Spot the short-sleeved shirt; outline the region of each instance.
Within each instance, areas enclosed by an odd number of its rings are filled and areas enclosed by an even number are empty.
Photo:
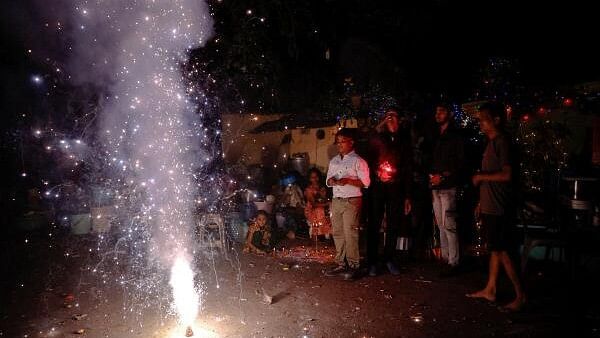
[[[364,187],[367,188],[370,184],[369,169],[366,161],[353,151],[342,157],[338,155],[331,159],[326,177],[327,181],[332,177],[336,179],[347,178],[358,179],[362,182]],[[337,198],[349,198],[362,196],[361,188],[351,185],[345,185],[341,186],[337,185],[333,187],[333,196]]]
[[[480,187],[480,201],[481,213],[493,215],[505,215],[511,202],[511,193],[512,191],[510,182],[499,182],[483,181]],[[501,171],[504,166],[511,165],[510,143],[506,135],[500,134],[493,139],[489,140],[483,155],[482,164],[482,173],[492,173]]]

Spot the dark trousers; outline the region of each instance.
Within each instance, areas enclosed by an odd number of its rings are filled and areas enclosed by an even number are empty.
[[[368,194],[368,215],[367,238],[367,260],[370,265],[376,264],[378,256],[380,240],[380,231],[384,213],[386,216],[386,233],[384,247],[384,261],[391,261],[394,257],[399,230],[401,226],[402,217],[404,210],[404,199],[399,184],[395,183],[384,183],[375,181],[371,184]]]

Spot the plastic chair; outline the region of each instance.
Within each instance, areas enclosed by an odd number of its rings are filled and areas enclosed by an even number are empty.
[[[197,240],[200,248],[217,248],[225,255],[227,255],[227,238],[225,232],[225,223],[221,215],[214,213],[199,214],[196,219],[197,235]]]

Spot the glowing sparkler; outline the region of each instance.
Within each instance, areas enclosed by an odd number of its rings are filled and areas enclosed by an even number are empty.
[[[186,327],[186,336],[192,336],[193,332],[191,326],[198,314],[199,308],[200,297],[194,286],[194,274],[190,266],[190,261],[182,256],[176,257],[176,259],[171,270],[170,284],[173,289],[174,305],[178,315],[179,322]]]
[[[396,170],[389,161],[384,161],[379,165],[377,173],[379,178],[382,182],[387,182],[391,181],[396,171]]]

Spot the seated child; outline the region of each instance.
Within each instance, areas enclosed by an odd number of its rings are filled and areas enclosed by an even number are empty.
[[[264,254],[272,249],[271,242],[271,230],[268,224],[268,216],[266,212],[262,210],[259,210],[256,215],[254,221],[250,223],[243,251],[246,253],[250,252],[260,254]]]

